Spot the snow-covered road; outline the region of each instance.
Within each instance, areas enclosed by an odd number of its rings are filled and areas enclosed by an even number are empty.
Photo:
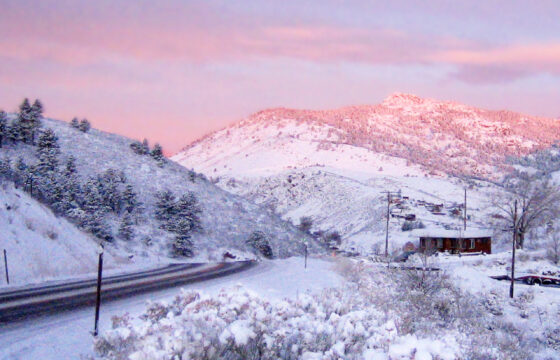
[[[83,355],[92,355],[92,335],[94,309],[90,308],[71,311],[53,316],[35,319],[27,322],[0,327],[0,360],[33,359],[78,359]],[[243,273],[182,287],[196,289],[209,293],[216,293],[223,288],[239,285],[272,299],[281,299],[285,297],[296,297],[301,293],[319,290],[340,284],[343,279],[332,270],[333,262],[317,259],[309,259],[307,269],[304,269],[304,262],[302,258],[291,258],[282,260],[265,261]],[[110,328],[112,316],[127,312],[133,316],[141,314],[147,300],[170,300],[178,293],[180,286],[157,292],[102,304],[100,326],[101,331]]]

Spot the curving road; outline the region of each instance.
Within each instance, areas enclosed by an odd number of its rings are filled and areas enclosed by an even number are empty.
[[[102,303],[107,301],[171,287],[217,278],[239,272],[250,268],[256,264],[254,261],[238,261],[240,262],[205,264],[171,264],[162,268],[121,275],[105,277],[102,281]],[[81,307],[94,305],[96,296],[96,278],[91,280],[73,281],[68,283],[21,289],[4,292],[0,292],[0,324],[24,320],[36,316],[71,310]]]

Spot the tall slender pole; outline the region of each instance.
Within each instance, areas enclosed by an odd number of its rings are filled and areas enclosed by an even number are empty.
[[[9,277],[8,266],[7,257],[7,253],[6,249],[3,249],[4,258],[5,266],[5,274],[7,283],[9,286]]]
[[[389,226],[390,208],[390,192],[388,192],[387,195],[387,210],[386,229],[385,250],[385,256],[387,259],[388,255],[388,234]]]
[[[304,247],[305,255],[305,261],[304,268],[307,268],[307,264],[308,250],[307,244],[305,244],[305,249]]]
[[[514,205],[513,227],[512,253],[511,279],[510,292],[510,298],[514,298],[514,291],[515,269],[515,253],[516,249],[517,231],[517,200],[515,200]]]
[[[98,335],[98,325],[100,308],[101,296],[101,285],[102,279],[103,257],[103,245],[101,245],[101,249],[99,255],[98,275],[97,284],[97,293],[96,300],[95,317],[94,330],[93,335],[96,336]]]
[[[466,232],[467,222],[467,190],[465,187],[464,192],[464,229]]]

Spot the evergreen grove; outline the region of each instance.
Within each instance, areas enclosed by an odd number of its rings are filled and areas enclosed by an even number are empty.
[[[128,183],[125,174],[117,169],[107,169],[94,177],[82,179],[76,166],[76,159],[71,156],[66,158],[62,158],[57,136],[51,129],[41,129],[43,106],[38,99],[31,105],[26,98],[20,106],[16,117],[9,118],[5,111],[0,111],[0,147],[16,147],[33,146],[35,155],[33,161],[25,160],[21,157],[15,160],[5,157],[0,159],[0,179],[12,181],[17,188],[21,188],[42,203],[50,207],[54,213],[69,220],[82,229],[105,241],[112,241],[117,237],[127,241],[134,238],[134,227],[143,208],[139,202],[134,187]],[[171,245],[173,254],[179,256],[193,256],[192,233],[201,230],[200,216],[201,212],[195,193],[188,193],[177,199],[172,195],[167,194],[172,209],[162,210],[162,200],[158,195],[157,202],[156,218],[161,221],[161,227],[174,235],[175,239]],[[158,144],[150,151],[146,140],[145,143],[146,153],[155,159],[160,167],[166,163],[161,148]],[[90,130],[91,124],[85,118],[81,122],[74,118],[69,125],[84,133]],[[107,218],[116,216],[121,221],[115,232]],[[133,150],[136,143],[131,144]]]

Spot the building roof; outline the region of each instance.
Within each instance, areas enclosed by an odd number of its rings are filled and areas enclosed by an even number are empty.
[[[434,229],[419,229],[414,231],[414,235],[419,237],[442,238],[475,238],[492,237],[493,234],[492,231],[484,229],[469,229],[468,227],[466,231],[462,229],[458,230]]]

